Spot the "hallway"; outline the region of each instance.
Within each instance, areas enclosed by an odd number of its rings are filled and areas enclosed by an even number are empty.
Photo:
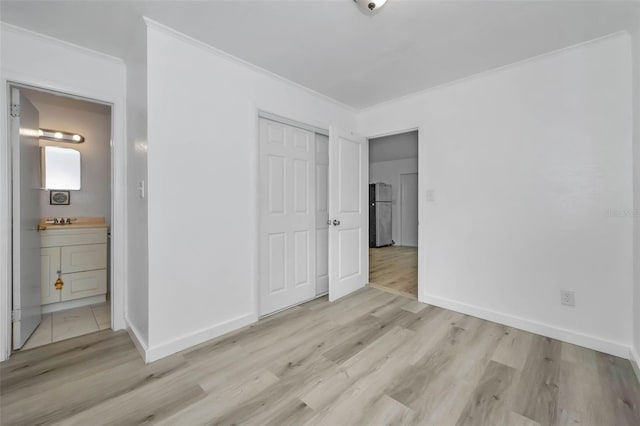
[[[388,246],[390,247],[372,248],[369,249],[369,285],[378,288],[397,294],[417,299],[417,262],[418,248],[405,246]]]

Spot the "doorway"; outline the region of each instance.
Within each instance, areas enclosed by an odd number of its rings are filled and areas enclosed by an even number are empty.
[[[418,130],[369,139],[369,285],[394,293],[416,299],[418,294]]]
[[[12,191],[13,219],[12,257],[13,261],[11,350],[24,350],[111,328],[111,286],[110,229],[112,206],[112,177],[111,150],[113,119],[111,105],[27,86],[10,85],[11,111],[11,137],[13,185]]]

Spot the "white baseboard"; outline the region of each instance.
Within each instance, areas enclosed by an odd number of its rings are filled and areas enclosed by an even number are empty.
[[[639,382],[640,382],[640,355],[632,346],[629,351],[629,358],[632,365],[634,371]]]
[[[141,334],[139,330],[133,325],[131,323],[128,318],[125,318],[126,326],[127,331],[134,345],[140,354],[145,363],[148,363],[147,356],[147,346],[143,339],[141,338]]]
[[[252,312],[212,326],[180,337],[164,343],[147,348],[146,353],[146,362],[152,362],[186,349],[240,328],[256,322],[258,318],[256,314]]]
[[[70,309],[88,305],[102,303],[106,301],[106,295],[97,295],[99,296],[94,296],[71,300],[67,301],[41,305],[42,314],[61,311],[62,310]]]
[[[421,302],[437,306],[483,319],[520,329],[547,337],[556,339],[598,351],[624,358],[628,358],[630,349],[628,345],[603,339],[593,336],[557,327],[547,324],[504,313],[435,296],[423,295]]]

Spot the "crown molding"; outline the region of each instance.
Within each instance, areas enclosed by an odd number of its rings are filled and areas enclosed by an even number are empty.
[[[229,53],[204,42],[158,22],[145,16],[142,16],[147,27],[157,30],[181,40],[193,46],[212,53],[221,58],[245,67],[264,75],[284,83],[290,86],[304,91],[316,97],[320,98],[355,114],[359,112],[358,109],[343,103],[335,99],[295,82],[252,63],[235,56]]]
[[[67,48],[78,51],[82,53],[97,57],[97,58],[110,61],[114,63],[123,65],[126,63],[123,59],[85,47],[63,40],[18,26],[1,21],[0,22],[0,28],[3,30],[7,30],[15,33],[29,36],[43,40]]]

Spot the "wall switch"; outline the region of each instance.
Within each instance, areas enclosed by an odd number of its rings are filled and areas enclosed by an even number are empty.
[[[434,202],[435,200],[435,190],[431,189],[427,189],[429,190],[426,190],[426,201],[429,202]]]
[[[139,197],[142,199],[146,198],[145,197],[145,182],[146,181],[143,180],[139,181],[138,189],[139,191]]]
[[[575,306],[575,292],[573,291],[569,291],[561,290],[561,303],[562,305],[571,306]]]

